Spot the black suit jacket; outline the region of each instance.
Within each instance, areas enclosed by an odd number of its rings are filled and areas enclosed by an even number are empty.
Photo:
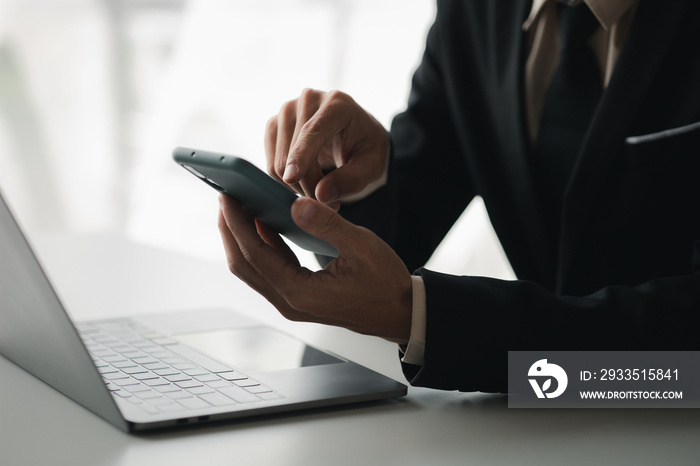
[[[422,63],[415,73],[407,110],[395,118],[391,130],[393,154],[388,185],[365,200],[340,210],[347,217],[374,230],[394,247],[410,269],[423,276],[427,294],[427,326],[425,362],[421,368],[404,364],[405,373],[412,384],[447,389],[495,391],[506,390],[507,350],[667,350],[700,349],[700,127],[687,126],[700,121],[700,3],[687,0],[641,0],[619,60],[583,144],[563,199],[542,199],[536,196],[524,113],[523,82],[525,35],[521,27],[532,5],[530,0],[439,0],[436,21],[430,31]],[[519,280],[513,281],[443,275],[420,268],[474,196],[482,196],[494,227]],[[543,214],[546,202],[561,208],[561,224],[548,225]],[[673,129],[682,128],[654,138],[627,139]]]

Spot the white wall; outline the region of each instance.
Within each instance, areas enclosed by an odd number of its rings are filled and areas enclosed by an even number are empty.
[[[180,145],[239,154],[264,167],[263,138],[265,124],[285,100],[295,98],[304,87],[345,90],[388,127],[393,115],[404,108],[412,73],[420,60],[426,32],[434,17],[434,0],[0,0],[0,185],[30,233],[52,231],[122,231],[135,239],[216,260],[223,258],[216,228],[217,195],[170,161],[171,148]],[[477,203],[454,241],[437,253],[432,265],[440,270],[498,276],[509,273],[482,207]],[[473,241],[489,244],[488,248],[472,246]],[[315,263],[305,254],[302,261],[311,266]],[[465,244],[464,230],[472,240]]]

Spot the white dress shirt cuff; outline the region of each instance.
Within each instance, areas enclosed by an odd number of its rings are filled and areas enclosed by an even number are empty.
[[[405,349],[404,354],[401,360],[406,363],[417,365],[423,365],[424,359],[426,328],[426,295],[424,283],[421,276],[412,276],[412,286],[413,302],[411,332],[409,342]]]

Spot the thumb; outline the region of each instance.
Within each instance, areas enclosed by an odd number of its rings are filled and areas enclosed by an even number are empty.
[[[293,203],[291,212],[293,219],[298,226],[308,233],[330,243],[337,248],[341,255],[345,255],[345,252],[354,250],[354,245],[358,240],[359,227],[347,221],[333,209],[315,200],[305,197],[300,197]]]

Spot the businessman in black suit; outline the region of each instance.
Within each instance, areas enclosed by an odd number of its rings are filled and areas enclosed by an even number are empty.
[[[341,255],[316,274],[302,268],[278,236],[246,215],[236,203],[223,197],[219,225],[231,270],[265,296],[289,319],[326,323],[381,337],[401,344],[404,373],[412,384],[445,389],[496,391],[506,390],[507,350],[697,350],[700,325],[700,181],[700,4],[689,0],[584,0],[566,6],[554,0],[438,0],[437,18],[429,34],[423,60],[415,74],[407,110],[396,117],[389,133],[347,95],[306,90],[268,122],[266,149],[270,173],[307,195],[295,203],[291,212],[301,227],[336,245]],[[476,194],[483,197],[489,216],[519,280],[511,281],[445,275],[421,268],[463,210]]]

